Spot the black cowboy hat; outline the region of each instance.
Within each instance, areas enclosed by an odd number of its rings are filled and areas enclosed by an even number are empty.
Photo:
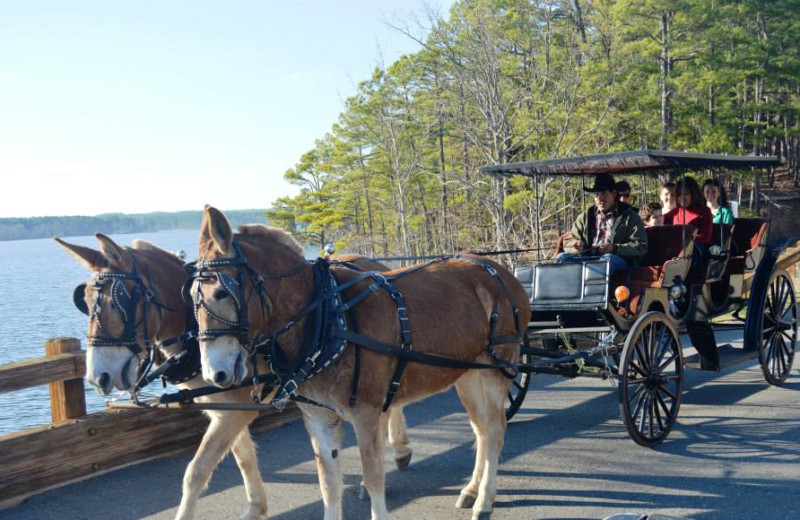
[[[588,192],[596,193],[604,191],[617,190],[617,186],[612,175],[607,173],[600,173],[595,176],[594,183],[594,187],[584,187],[583,189]]]

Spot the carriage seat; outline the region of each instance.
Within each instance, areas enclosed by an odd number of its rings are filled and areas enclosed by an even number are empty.
[[[768,227],[768,223],[765,219],[757,218],[735,218],[729,251],[730,255],[725,271],[725,275],[736,274],[742,274],[747,270],[754,270],[761,258],[765,244]]]
[[[616,271],[612,277],[611,286],[615,289],[620,285],[628,286],[630,293],[630,299],[625,306],[618,308],[618,312],[623,315],[636,315],[639,310],[639,306],[645,291],[649,287],[667,287],[672,285],[674,278],[678,276],[685,278],[690,267],[696,229],[692,226],[687,226],[685,235],[682,226],[664,225],[645,227],[648,238],[648,250],[636,266],[628,270]]]
[[[685,235],[682,226],[664,225],[662,226],[653,226],[645,228],[648,238],[648,251],[631,271],[629,278],[632,284],[654,287],[660,287],[671,284],[675,276],[685,277],[688,266],[686,259],[691,258],[696,230],[693,226],[687,226]]]

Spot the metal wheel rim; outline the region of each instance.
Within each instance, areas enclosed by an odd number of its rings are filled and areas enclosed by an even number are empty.
[[[656,314],[643,317],[638,329],[629,337],[624,351],[620,373],[621,386],[620,393],[620,406],[626,426],[633,440],[642,446],[652,446],[658,444],[664,440],[675,423],[681,403],[683,382],[683,364],[680,348],[680,343],[676,333],[663,316]]]

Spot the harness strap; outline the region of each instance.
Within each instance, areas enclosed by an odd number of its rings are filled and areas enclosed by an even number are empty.
[[[409,323],[407,312],[402,294],[399,289],[391,283],[387,283],[384,287],[396,305],[399,319],[401,336],[401,350],[406,351],[411,351],[412,345]],[[403,358],[399,358],[390,382],[389,386],[382,410],[386,412],[390,406],[400,386],[400,380],[404,371],[408,361]]]
[[[408,362],[412,362],[450,369],[498,369],[498,365],[476,362],[464,361],[433,354],[428,354],[411,350],[405,350],[396,346],[345,330],[334,330],[335,336],[364,347],[376,352],[406,360]],[[519,337],[515,335],[508,335],[497,339],[509,339],[508,343],[520,341]],[[516,373],[512,376],[503,372],[504,376],[510,379],[516,378]],[[509,367],[514,368],[513,364],[509,362]]]

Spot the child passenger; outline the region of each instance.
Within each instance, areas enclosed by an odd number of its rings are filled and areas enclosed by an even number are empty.
[[[646,227],[659,226],[664,224],[664,219],[662,211],[662,206],[656,202],[652,202],[640,208],[639,213]]]

